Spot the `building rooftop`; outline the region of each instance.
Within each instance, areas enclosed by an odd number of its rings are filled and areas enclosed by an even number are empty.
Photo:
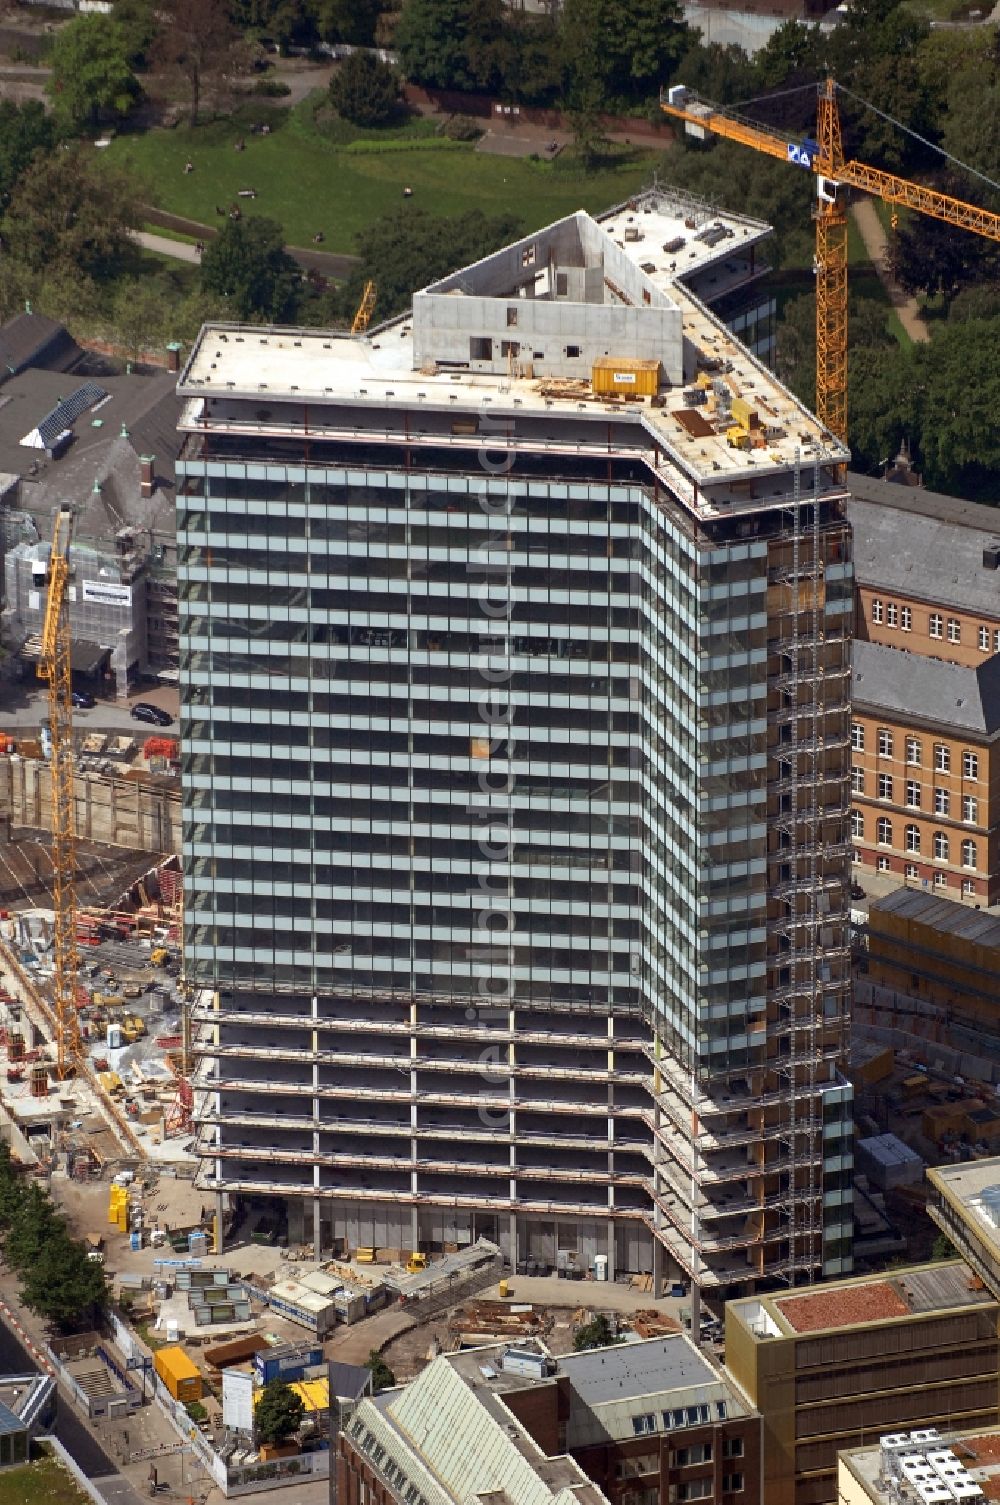
[[[658,188],[597,219],[578,212],[416,293],[412,312],[358,337],[323,332],[206,325],[178,383],[186,402],[181,427],[193,433],[210,429],[265,437],[295,431],[297,405],[309,400],[309,434],[377,441],[395,433],[392,413],[416,409],[421,417],[407,424],[408,443],[475,445],[480,421],[502,412],[515,418],[519,448],[571,453],[608,453],[608,415],[614,416],[614,449],[635,450],[689,507],[707,516],[749,510],[792,491],[790,468],[845,463],[848,453],[700,301],[682,279],[715,267],[723,285],[752,274],[748,255],[769,228],[758,221],[709,211]],[[616,367],[638,357],[660,360],[660,388],[641,396]],[[614,374],[608,391],[592,384],[593,367],[604,358]],[[744,419],[746,430],[737,443],[729,437]],[[822,485],[834,486],[831,470]]]
[[[685,1334],[678,1334],[639,1343],[624,1344],[562,1356],[558,1360],[559,1371],[567,1375],[575,1392],[585,1404],[592,1407],[627,1398],[648,1396],[682,1388],[719,1384],[720,1374]]]
[[[895,1321],[902,1318],[985,1304],[994,1299],[964,1260],[952,1260],[901,1270],[889,1276],[877,1275],[827,1283],[800,1295],[762,1296],[729,1302],[726,1309],[759,1341]]]
[[[1000,1156],[927,1168],[926,1174],[931,1190],[929,1209],[935,1222],[946,1230],[995,1288],[1000,1268]],[[954,1215],[943,1219],[937,1209],[951,1203]]]
[[[1000,729],[1000,655],[993,655],[973,669],[883,645],[856,639],[853,645],[852,697],[855,709],[871,708],[880,712],[939,724],[945,728],[991,737]]]
[[[86,359],[85,354],[75,342],[64,325],[42,314],[25,311],[14,316],[0,326],[0,383],[29,367],[42,367],[55,371],[67,371]]]
[[[953,900],[942,898],[924,889],[900,887],[883,897],[872,901],[869,906],[869,918],[876,921],[879,914],[892,914],[930,926],[943,933],[953,935],[965,942],[985,947],[1000,947],[1000,917],[985,910],[977,910]]]
[[[872,1505],[953,1505],[957,1501],[975,1505],[976,1501],[1000,1499],[1000,1428],[967,1432],[930,1428],[918,1431],[886,1434],[875,1444],[844,1450],[838,1455],[839,1469],[858,1485]],[[840,1498],[858,1498],[854,1490],[849,1493],[841,1484]]]
[[[172,373],[100,376],[96,385],[104,393],[67,425],[74,439],[58,458],[22,443],[60,403],[86,384],[83,376],[31,368],[7,380],[0,390],[0,472],[22,477],[12,509],[44,539],[50,535],[53,511],[68,498],[78,508],[75,535],[78,541],[111,541],[125,527],[174,535],[174,461],[178,446],[176,426],[180,406]],[[140,457],[154,457],[155,490],[149,498],[140,496]]]
[[[1000,570],[984,563],[983,549],[1000,548],[1000,516],[994,508],[919,489],[911,489],[850,472],[848,480],[852,495],[847,510],[854,529],[854,561],[857,584],[905,595],[948,607],[982,612],[991,617],[1000,615]]]

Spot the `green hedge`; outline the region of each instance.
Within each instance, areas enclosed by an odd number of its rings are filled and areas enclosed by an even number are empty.
[[[340,149],[346,154],[377,155],[397,152],[467,150],[469,143],[436,136],[432,138],[404,139],[388,140],[383,141],[363,139],[354,141]]]

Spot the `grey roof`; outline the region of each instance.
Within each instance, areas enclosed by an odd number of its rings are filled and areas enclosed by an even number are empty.
[[[931,927],[938,931],[957,936],[967,942],[986,947],[1000,947],[1000,917],[983,910],[973,908],[954,900],[938,897],[932,892],[917,888],[900,887],[883,898],[871,902],[869,909],[870,921],[882,913],[892,913]]]
[[[6,321],[0,328],[0,382],[6,376],[16,374],[31,366],[40,366],[55,371],[68,371],[83,354],[63,325],[42,314],[23,312]]]
[[[559,1357],[559,1370],[568,1376],[574,1389],[582,1400],[590,1406],[705,1384],[717,1385],[723,1377],[682,1333],[656,1340],[618,1345]]]
[[[900,486],[851,473],[847,479],[853,493],[846,509],[854,530],[854,560],[857,583],[946,606],[1000,617],[1000,571],[983,567],[983,549],[993,544],[1000,546],[1000,513],[996,509],[935,493]]]
[[[123,526],[153,529],[174,538],[174,462],[180,445],[176,425],[180,407],[172,373],[101,376],[101,385],[110,396],[96,411],[86,410],[71,424],[76,438],[60,459],[49,459],[43,452],[22,447],[20,440],[81,384],[65,374],[30,368],[0,387],[0,471],[22,476],[16,507],[30,514],[42,539],[50,534],[52,514],[60,503],[70,498],[78,510],[75,535],[78,540],[111,540]],[[155,456],[156,487],[151,498],[140,497],[140,456]],[[101,491],[95,494],[94,481],[100,482]]]
[[[855,707],[935,723],[946,729],[966,731],[990,738],[1000,729],[1000,654],[985,660],[976,668],[962,666],[858,639],[853,644],[852,696]]]
[[[355,1401],[371,1389],[371,1372],[367,1367],[350,1364],[339,1361],[328,1361],[330,1394],[338,1399]]]
[[[27,1428],[25,1422],[6,1405],[0,1401],[0,1434],[6,1434],[22,1432]]]

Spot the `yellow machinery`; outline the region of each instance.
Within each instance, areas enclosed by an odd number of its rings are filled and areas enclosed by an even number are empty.
[[[160,967],[167,962],[169,955],[168,948],[161,946],[152,948],[150,956],[150,961],[153,966]]]
[[[75,880],[75,814],[73,776],[72,699],[69,616],[68,611],[69,551],[73,527],[73,512],[67,507],[61,507],[55,519],[49,565],[41,654],[37,669],[38,677],[48,681],[49,718],[51,748],[52,850],[54,910],[53,954],[54,958],[53,1007],[56,1027],[57,1075],[62,1080],[74,1074],[81,1050],[76,992],[78,975]]]
[[[733,116],[699,100],[683,86],[671,87],[660,101],[664,113],[684,121],[690,134],[703,136],[709,132],[810,170],[817,177],[816,226],[816,413],[822,423],[836,437],[847,444],[847,209],[839,189],[850,187],[1000,242],[1000,216],[935,190],[859,162],[844,160],[836,81],[829,77],[818,89],[816,141],[791,142],[787,136]]]
[[[367,329],[374,311],[377,298],[377,288],[374,281],[368,280],[365,284],[361,301],[356,312],[351,329],[353,335],[364,333]]]
[[[428,1263],[426,1254],[418,1251],[412,1251],[406,1265],[406,1269],[408,1273],[419,1273],[427,1269]]]

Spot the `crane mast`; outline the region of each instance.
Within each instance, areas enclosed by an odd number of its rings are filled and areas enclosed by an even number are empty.
[[[673,86],[661,98],[661,109],[671,117],[684,121],[689,132],[702,138],[710,132],[812,172],[816,177],[815,231],[816,315],[816,413],[823,425],[844,444],[848,443],[847,402],[848,292],[846,207],[840,190],[854,188],[996,241],[1000,241],[1000,216],[955,197],[854,160],[844,160],[836,81],[828,77],[818,90],[815,140],[793,141],[770,128],[756,125],[700,100],[683,85]]]
[[[76,992],[79,969],[76,931],[74,753],[72,737],[71,647],[68,606],[69,550],[73,527],[73,511],[61,506],[55,518],[50,555],[41,654],[36,673],[48,683],[49,722],[51,741],[50,764],[54,914],[53,954],[54,958],[53,1007],[56,1025],[57,1073],[61,1080],[75,1074],[81,1048]]]

